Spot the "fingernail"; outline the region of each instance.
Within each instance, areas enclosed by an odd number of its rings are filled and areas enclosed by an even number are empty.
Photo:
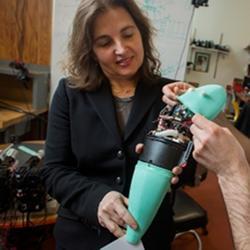
[[[181,169],[182,168],[185,168],[187,165],[187,163],[184,163],[180,164]]]

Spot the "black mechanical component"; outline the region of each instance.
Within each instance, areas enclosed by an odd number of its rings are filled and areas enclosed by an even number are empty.
[[[0,213],[7,211],[9,209],[10,209],[12,202],[12,196],[11,177],[11,171],[14,164],[16,160],[15,159],[16,151],[12,149],[11,153],[10,153],[2,159],[1,157],[0,160]]]
[[[193,5],[197,8],[201,6],[209,7],[208,6],[208,0],[192,0],[192,5]]]
[[[154,165],[162,168],[166,168],[170,170],[177,165],[184,168],[182,174],[178,176],[180,180],[177,186],[185,185],[194,186],[198,184],[196,172],[197,168],[197,164],[192,156],[193,147],[192,135],[190,131],[190,127],[192,124],[192,118],[195,113],[192,112],[183,105],[179,103],[173,107],[167,106],[161,111],[156,122],[157,124],[156,129],[149,132],[145,139],[143,153],[141,154],[139,159],[144,162],[152,163]],[[200,177],[200,182],[206,178],[206,171]]]
[[[39,211],[45,208],[46,202],[46,193],[45,188],[39,176],[39,167],[43,164],[43,160],[44,151],[39,149],[36,156],[30,155],[30,158],[26,158],[28,153],[24,153],[19,150],[18,144],[13,144],[6,148],[0,155],[0,213],[5,212],[10,209],[13,210],[18,210],[23,213],[27,212],[27,213]],[[25,156],[24,161],[21,159]],[[34,154],[37,152],[33,150]]]
[[[160,112],[158,119],[158,125],[156,129],[157,130],[150,131],[149,135],[153,135],[154,136],[171,140],[175,142],[185,144],[190,141],[192,136],[190,131],[189,128],[191,124],[191,119],[194,114],[183,106],[184,105],[178,104],[171,108],[167,106]]]
[[[24,63],[25,62],[17,61],[14,61],[10,62],[9,66],[16,71],[16,76],[18,80],[22,81],[25,85],[26,89],[28,86],[25,84],[28,82],[32,79],[31,75],[28,69]]]
[[[0,171],[0,213],[7,211],[10,208],[11,204],[11,192],[10,177],[10,173],[9,169],[5,167],[1,164]]]
[[[146,162],[151,163],[157,166],[171,170],[174,167],[178,165],[184,167],[188,164],[190,164],[190,158],[193,148],[192,135],[190,131],[190,127],[192,123],[191,119],[194,114],[189,110],[180,104],[175,105],[177,106],[171,107],[167,106],[161,111],[157,120],[157,126],[155,130],[150,131],[145,139],[143,152],[140,156],[140,160]]]
[[[46,202],[46,192],[43,184],[40,178],[38,173],[39,167],[42,163],[41,159],[36,156],[32,156],[23,166],[19,167],[14,171],[13,178],[13,187],[17,208],[20,212],[32,212],[39,211],[45,208]]]

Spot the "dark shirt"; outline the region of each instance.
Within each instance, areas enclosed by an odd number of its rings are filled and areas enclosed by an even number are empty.
[[[133,96],[131,97],[124,98],[114,97],[114,98],[116,110],[117,115],[118,123],[120,129],[121,135],[123,135],[125,127],[129,117],[130,112],[132,108],[133,100]]]

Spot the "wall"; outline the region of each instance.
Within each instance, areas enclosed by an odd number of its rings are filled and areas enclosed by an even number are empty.
[[[50,65],[51,43],[51,30],[52,8],[52,0],[0,0],[0,60],[13,60],[18,59],[28,63],[44,65]]]
[[[192,34],[194,34],[196,29],[196,39],[205,40],[213,40],[217,43],[219,43],[221,33],[223,33],[223,44],[229,45],[231,47],[231,51],[229,55],[224,57],[225,58],[219,57],[218,66],[216,77],[214,78],[215,63],[216,59],[214,54],[211,59],[210,69],[208,73],[201,73],[193,71],[186,74],[185,80],[189,81],[193,81],[201,83],[208,83],[217,82],[225,85],[232,82],[235,77],[242,78],[246,73],[246,66],[249,61],[249,56],[244,49],[250,42],[250,27],[249,29],[250,17],[249,13],[250,7],[250,0],[209,0],[209,7],[201,7],[195,11],[192,29]]]

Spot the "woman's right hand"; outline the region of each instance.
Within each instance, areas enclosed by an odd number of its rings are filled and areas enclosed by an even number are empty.
[[[135,229],[137,228],[137,224],[135,220],[129,212],[127,208],[128,204],[128,199],[120,193],[115,191],[110,191],[112,192],[107,193],[101,201],[98,208],[98,220],[101,226],[102,226],[108,229],[114,236],[119,237],[123,236],[125,233],[125,229],[128,224],[131,228]]]
[[[167,84],[163,87],[162,91],[164,95],[163,94],[162,101],[171,106],[172,106],[176,105],[178,102],[176,97],[186,92],[188,89],[193,88],[193,86],[187,83],[183,82],[172,82],[174,83]]]

